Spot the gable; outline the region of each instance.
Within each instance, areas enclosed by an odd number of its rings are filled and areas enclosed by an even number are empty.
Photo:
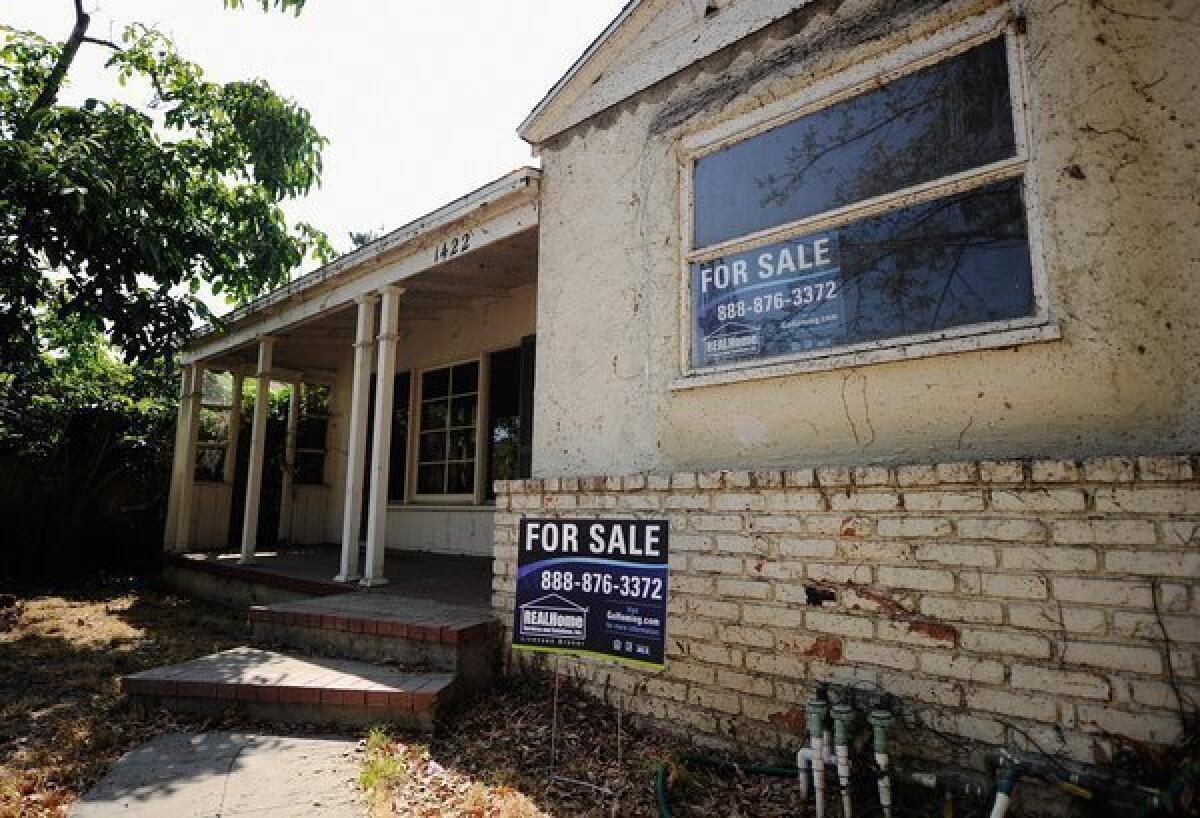
[[[517,129],[520,136],[534,146],[599,113],[802,7],[812,0],[632,0],[619,15],[559,81]]]

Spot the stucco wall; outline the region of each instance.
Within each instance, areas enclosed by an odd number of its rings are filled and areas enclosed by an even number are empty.
[[[1196,147],[1200,70],[1183,8],[1148,2],[1138,14],[1114,14],[1086,0],[1024,3],[1031,149],[1030,180],[1040,194],[1042,242],[1052,311],[1061,329],[1061,341],[677,391],[668,388],[679,372],[679,139],[803,89],[813,81],[995,5],[988,2],[828,2],[812,5],[541,145],[543,172],[538,312],[539,343],[534,472],[546,476],[657,470],[784,466],[796,463],[896,462],[942,458],[1042,455],[1076,457],[1121,451],[1168,452],[1200,446],[1200,231],[1197,226],[1200,168]]]

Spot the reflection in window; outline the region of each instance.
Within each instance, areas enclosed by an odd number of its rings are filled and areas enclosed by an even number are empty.
[[[1027,227],[1023,163],[1007,161],[1018,157],[1005,39],[999,36],[945,60],[698,158],[694,165],[694,250],[689,255],[692,334],[691,365],[701,368],[798,355],[866,343],[924,336],[955,328],[994,326],[1035,315],[1036,301]],[[788,229],[747,242],[738,252],[719,255],[701,248],[779,227]],[[839,209],[872,200],[872,216]]]
[[[817,111],[696,160],[694,178],[694,246],[700,248],[1015,156],[1016,152],[1004,39],[998,38],[876,89]]]
[[[417,493],[424,495],[468,495],[474,493],[475,477],[476,428],[478,405],[479,363],[475,361],[423,373],[421,379],[420,432],[418,440]]]
[[[519,347],[492,353],[489,357],[488,428],[487,451],[488,479],[487,496],[494,496],[493,485],[495,480],[508,480],[520,477],[520,447],[521,425],[520,400],[521,376],[521,351]]]
[[[1010,180],[822,231],[693,265],[693,279],[702,283],[693,290],[693,313],[698,328],[692,340],[695,365],[713,365],[746,359],[767,358],[1021,317],[1033,311],[1032,281],[1020,181]],[[713,268],[731,269],[740,264],[748,270],[773,270],[766,283],[745,287],[715,287]],[[805,247],[819,246],[822,263],[810,271],[779,273],[780,261],[787,253],[803,261]]]
[[[229,420],[232,403],[232,375],[205,370],[202,377],[200,414],[198,420],[196,457],[194,473],[194,479],[199,482],[223,482],[229,437]]]

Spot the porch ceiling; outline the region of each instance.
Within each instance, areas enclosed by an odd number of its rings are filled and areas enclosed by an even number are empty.
[[[453,258],[407,278],[401,284],[405,290],[400,300],[400,325],[454,321],[455,316],[486,300],[505,297],[516,288],[537,282],[538,231],[537,226]],[[276,339],[273,367],[283,373],[328,374],[338,367],[354,340],[356,327],[356,305],[350,303],[288,325],[270,333]],[[257,358],[256,338],[204,362],[208,368],[253,372]]]

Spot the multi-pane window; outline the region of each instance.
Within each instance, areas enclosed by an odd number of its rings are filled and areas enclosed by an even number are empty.
[[[473,361],[427,371],[421,374],[420,427],[417,450],[417,495],[473,496],[475,489],[476,433],[479,399],[479,361]]]
[[[325,480],[324,474],[327,446],[327,433],[329,418],[330,388],[325,385],[302,383],[297,434],[294,480],[298,484],[321,485]]]
[[[197,426],[197,440],[194,479],[200,482],[220,482],[224,480],[225,463],[228,453],[230,411],[235,397],[231,394],[233,379],[227,374],[207,371],[203,373],[200,411]]]
[[[735,141],[717,141],[698,150],[691,164],[692,225],[687,258],[691,339],[688,369],[694,370],[826,354],[858,347],[985,331],[1035,316],[1037,299],[1026,221],[1023,149],[1010,76],[1008,40],[998,34],[915,70],[901,71],[861,91]]]

